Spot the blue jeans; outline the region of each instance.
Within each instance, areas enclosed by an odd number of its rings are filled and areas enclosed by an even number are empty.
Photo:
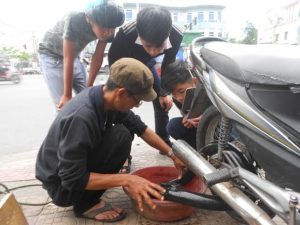
[[[152,102],[153,104],[155,120],[155,131],[168,145],[172,145],[169,139],[169,135],[166,128],[169,121],[169,117],[167,112],[162,108],[159,102],[159,98],[161,86],[161,81],[159,76],[154,66],[156,62],[154,61],[156,60],[150,60],[147,65],[151,71],[153,75],[154,79],[154,83],[153,88],[157,94],[158,97]]]
[[[39,59],[43,76],[48,88],[52,98],[55,108],[59,102],[64,90],[64,67],[62,58],[55,57],[44,54],[39,54]],[[86,88],[86,72],[84,67],[81,63],[78,56],[74,61],[73,74],[73,91],[77,94],[85,88]]]
[[[167,130],[171,137],[175,139],[176,140],[180,139],[185,141],[195,149],[196,149],[196,136],[197,128],[187,128],[182,124],[183,117],[175,117],[170,120],[167,126]]]

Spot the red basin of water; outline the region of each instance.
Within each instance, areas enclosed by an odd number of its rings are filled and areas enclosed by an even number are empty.
[[[194,212],[192,207],[170,201],[161,201],[153,198],[153,200],[157,206],[155,210],[153,210],[146,205],[144,206],[144,210],[145,211],[141,212],[134,200],[133,203],[135,208],[138,213],[151,220],[168,222],[180,220],[188,217]],[[176,168],[170,167],[161,166],[159,167],[150,167],[141,169],[134,172],[132,174],[140,176],[155,183],[160,184],[161,182],[165,182],[169,181],[178,177],[178,173]],[[205,193],[206,187],[201,177],[194,177],[188,184],[182,187],[183,190],[192,191],[192,192]]]

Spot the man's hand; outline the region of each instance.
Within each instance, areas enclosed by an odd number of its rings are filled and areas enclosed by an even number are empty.
[[[190,128],[197,127],[200,121],[201,117],[201,116],[195,118],[187,119],[187,116],[185,116],[182,121],[183,124],[186,128]]]
[[[63,95],[60,100],[60,102],[56,105],[58,110],[61,110],[64,105],[73,97],[71,95],[70,97],[68,96]]]
[[[128,180],[127,185],[123,186],[123,188],[128,195],[137,202],[140,211],[144,211],[144,203],[146,203],[151,209],[155,209],[156,207],[155,203],[152,201],[151,196],[153,199],[153,197],[159,200],[163,200],[163,195],[162,195],[165,191],[166,190],[159,185],[151,182],[141,177],[134,175],[128,175]]]
[[[170,158],[172,158],[174,165],[178,171],[179,172],[178,179],[181,179],[186,169],[186,167],[184,163],[177,157],[174,155]]]
[[[170,110],[173,104],[173,101],[171,97],[169,96],[159,96],[159,101],[162,108],[167,112]]]

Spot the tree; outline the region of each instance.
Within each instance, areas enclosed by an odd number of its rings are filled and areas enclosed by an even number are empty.
[[[16,66],[18,69],[21,69],[25,67],[30,67],[33,57],[33,55],[23,51],[20,51],[17,57],[19,62],[18,63]]]
[[[244,29],[245,38],[241,41],[241,43],[246,44],[257,44],[257,30],[251,22],[246,22],[246,27]]]
[[[1,46],[0,49],[0,54],[4,56],[2,57],[4,57],[8,59],[17,58],[17,57],[19,50],[15,49],[17,48],[11,47]]]
[[[34,55],[25,51],[22,51],[14,47],[9,47],[3,46],[1,47],[0,48],[0,54],[1,58],[5,59],[5,61],[12,61],[17,62],[16,67],[17,69],[21,69],[25,67],[29,67],[31,65]]]
[[[26,52],[23,51],[19,52],[19,53],[17,57],[21,62],[27,61],[27,62],[31,60],[32,60],[33,57],[31,56],[33,55]]]

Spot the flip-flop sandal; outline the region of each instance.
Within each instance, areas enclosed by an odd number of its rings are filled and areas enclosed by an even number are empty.
[[[112,205],[106,202],[105,201],[105,205],[103,207],[96,209],[90,211],[80,215],[79,217],[90,219],[92,219],[99,222],[114,222],[119,221],[125,218],[126,217],[126,213],[123,209],[119,214],[119,215],[111,219],[96,219],[95,217],[100,214],[109,211],[114,211],[118,213],[112,206]]]
[[[131,172],[132,158],[132,157],[133,156],[129,155],[127,161],[128,161],[128,165],[126,165],[122,166],[122,167],[119,172],[121,174],[127,174]]]

